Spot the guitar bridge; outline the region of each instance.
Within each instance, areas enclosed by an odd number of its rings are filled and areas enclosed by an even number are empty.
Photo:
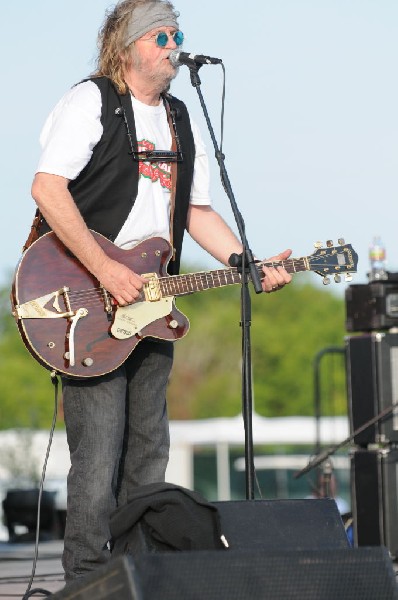
[[[143,285],[143,291],[145,296],[145,300],[150,302],[154,302],[159,301],[162,297],[162,295],[159,282],[158,277],[156,273],[148,273],[140,275],[150,280]]]

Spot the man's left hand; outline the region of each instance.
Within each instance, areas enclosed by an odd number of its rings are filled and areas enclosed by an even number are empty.
[[[264,292],[268,293],[277,291],[283,288],[286,284],[291,283],[292,277],[282,266],[272,267],[263,266],[263,271],[265,276],[262,280],[262,287]],[[279,254],[268,259],[267,262],[279,262],[288,259],[292,252],[289,248]]]

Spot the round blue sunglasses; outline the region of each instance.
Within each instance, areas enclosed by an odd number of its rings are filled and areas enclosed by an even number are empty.
[[[177,46],[181,46],[184,40],[184,36],[183,32],[179,31],[174,32],[173,34],[168,34],[165,30],[157,33],[154,37],[154,39],[158,47],[164,48],[167,44],[170,36],[174,42]]]

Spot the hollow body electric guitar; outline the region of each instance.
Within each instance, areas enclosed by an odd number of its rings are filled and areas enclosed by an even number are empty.
[[[100,284],[51,232],[38,239],[23,255],[16,269],[11,296],[12,309],[23,341],[34,358],[45,368],[71,378],[96,377],[112,371],[122,364],[140,340],[149,337],[173,341],[185,336],[189,329],[189,320],[174,306],[175,297],[212,288],[241,283],[241,274],[237,268],[225,268],[206,272],[169,276],[166,270],[172,254],[170,244],[162,238],[150,238],[130,250],[122,250],[101,235],[92,233],[107,255],[148,279],[137,302],[127,306],[117,306],[110,295]],[[334,247],[330,241],[325,249],[318,243],[316,252],[308,257],[294,258],[279,262],[258,262],[257,267],[261,277],[263,264],[284,267],[288,272],[313,271],[323,276],[326,284],[331,275],[338,281],[342,272],[348,277],[356,271],[357,256],[352,247],[339,240],[340,246]]]

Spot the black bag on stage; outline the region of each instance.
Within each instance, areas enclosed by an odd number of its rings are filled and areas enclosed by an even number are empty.
[[[110,527],[112,538],[112,556],[118,556],[124,554],[138,555],[147,552],[172,551],[207,550],[225,548],[225,544],[221,539],[222,535],[219,514],[216,506],[210,503],[198,493],[170,483],[156,483],[139,487],[126,505],[117,509],[111,514]]]

